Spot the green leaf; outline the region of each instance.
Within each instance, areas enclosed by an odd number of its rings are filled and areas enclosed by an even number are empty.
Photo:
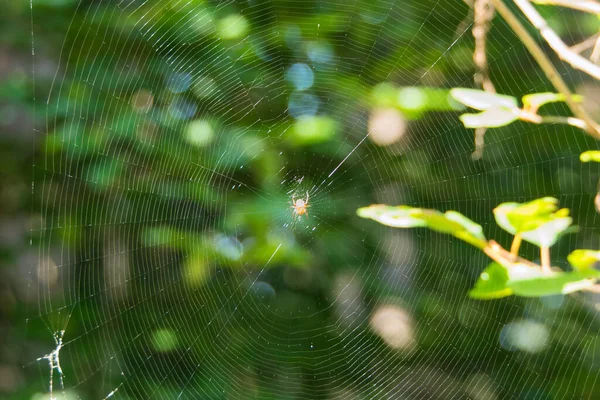
[[[551,197],[545,197],[521,204],[512,202],[501,204],[493,210],[496,221],[500,227],[513,234],[536,230],[542,226],[554,220],[568,217],[569,213],[568,209],[557,210],[558,200]],[[530,237],[534,237],[540,233],[530,234]],[[555,226],[561,225],[561,223],[556,223]]]
[[[363,218],[372,219],[382,224],[387,226],[403,228],[418,227],[422,227],[426,226],[426,222],[414,215],[420,213],[420,210],[409,206],[390,206],[378,204],[360,208],[357,211],[357,215]]]
[[[578,271],[562,273],[557,273],[550,275],[544,275],[540,272],[537,276],[531,277],[524,279],[514,279],[512,275],[510,279],[507,283],[507,287],[511,289],[516,295],[527,297],[539,297],[548,295],[563,294],[567,294],[593,286],[597,278],[600,277],[600,271],[589,269],[585,271]],[[534,270],[532,267],[528,269]]]
[[[426,226],[432,230],[442,233],[450,234],[454,234],[459,231],[464,230],[463,226],[457,222],[448,219],[445,215],[440,212],[436,210],[428,209],[420,209],[419,212],[414,214],[424,221],[426,224]]]
[[[387,226],[403,228],[418,227],[427,227],[432,230],[443,233],[450,234],[479,248],[483,248],[487,245],[487,241],[483,233],[482,227],[456,211],[449,211],[444,214],[436,210],[428,209],[415,208],[403,205],[399,206],[374,205],[357,209],[357,215],[363,218],[369,218]]]
[[[578,249],[569,254],[567,258],[570,264],[577,270],[585,270],[590,268],[594,266],[596,262],[600,261],[600,251],[591,250],[583,249]]]
[[[566,97],[563,93],[542,92],[544,93],[536,93],[523,96],[522,99],[523,104],[527,107],[535,110],[539,109],[543,105],[555,102],[561,102],[565,101]],[[575,101],[580,102],[583,100],[583,97],[578,95],[571,96]]]
[[[481,226],[460,213],[455,211],[447,211],[444,215],[449,220],[459,223],[464,229],[454,233],[455,236],[479,248],[484,248],[487,244],[487,239],[483,233],[483,229]]]
[[[512,294],[512,290],[506,286],[509,279],[509,275],[507,269],[498,263],[493,262],[482,272],[473,289],[469,293],[469,297],[476,299],[496,299],[508,296]]]
[[[550,221],[533,230],[520,233],[524,241],[527,241],[540,247],[550,247],[555,244],[563,232],[568,229],[572,222],[572,218],[569,217],[557,218]]]
[[[450,91],[451,96],[458,101],[472,108],[479,110],[485,110],[501,108],[508,109],[518,108],[518,103],[515,97],[493,93],[485,92],[486,91],[464,88],[455,88]]]
[[[511,224],[508,218],[508,213],[518,207],[520,203],[509,202],[511,203],[503,203],[496,207],[493,211],[496,222],[500,227],[513,235],[518,233],[517,229]]]
[[[589,162],[591,161],[596,162],[600,162],[600,151],[587,151],[580,154],[580,161],[585,162]]]
[[[466,128],[482,128],[480,127],[491,128],[500,127],[508,125],[518,119],[518,115],[510,109],[502,108],[492,108],[476,114],[471,114],[469,113],[463,114],[459,117]]]

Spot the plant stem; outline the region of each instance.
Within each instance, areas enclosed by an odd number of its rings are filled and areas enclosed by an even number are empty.
[[[560,58],[572,65],[575,68],[583,71],[597,79],[600,79],[600,68],[587,59],[572,51],[569,48],[547,23],[543,18],[531,4],[528,0],[513,0],[530,22],[538,29],[542,36],[554,51],[558,54]]]
[[[502,265],[506,267],[518,263],[533,268],[540,268],[540,266],[530,261],[517,256],[516,257],[506,250],[496,242],[492,240],[490,240],[485,248],[483,248],[484,253],[493,260]]]
[[[540,248],[541,258],[541,263],[542,271],[546,274],[551,274],[552,272],[550,265],[550,251],[549,247],[542,247]]]
[[[596,139],[600,139],[600,128],[596,122],[592,120],[586,112],[572,97],[572,93],[554,66],[537,43],[508,7],[504,4],[502,0],[492,0],[497,11],[503,17],[531,54],[556,89],[565,96],[565,101],[575,116],[585,122],[587,126],[586,132]]]
[[[550,116],[541,116],[541,123],[552,123],[567,124],[584,130],[588,129],[587,123],[580,119],[572,117]]]
[[[600,293],[600,284],[596,284],[592,286],[591,287],[582,289],[583,290],[595,293]]]
[[[594,35],[579,43],[570,47],[570,50],[575,53],[580,53],[595,46],[598,41],[600,35],[597,33]]]
[[[510,253],[514,258],[518,257],[518,253],[522,240],[520,233],[517,233],[514,237],[511,247]]]

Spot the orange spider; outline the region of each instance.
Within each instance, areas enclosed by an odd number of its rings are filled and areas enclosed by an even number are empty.
[[[292,205],[291,207],[294,211],[294,215],[298,217],[305,214],[307,218],[308,217],[308,213],[307,208],[310,207],[309,202],[309,194],[307,190],[306,195],[306,200],[302,199],[295,200],[295,195],[292,196]]]

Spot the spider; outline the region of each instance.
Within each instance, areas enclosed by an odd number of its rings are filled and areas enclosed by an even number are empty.
[[[307,208],[310,207],[309,202],[309,194],[307,190],[306,195],[306,200],[302,199],[298,199],[298,200],[295,199],[295,195],[292,196],[292,204],[291,208],[295,211],[293,211],[295,216],[299,217],[305,214],[307,218],[308,217],[308,213]]]

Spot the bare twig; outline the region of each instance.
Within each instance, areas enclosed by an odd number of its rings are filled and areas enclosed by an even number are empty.
[[[531,0],[535,3],[541,5],[549,5],[560,6],[570,8],[589,13],[596,14],[600,14],[600,5],[597,1],[591,0]]]
[[[546,274],[551,274],[552,272],[550,264],[550,251],[549,247],[541,247],[540,249],[541,263],[542,271]]]
[[[530,261],[517,256],[515,256],[506,250],[499,244],[493,240],[489,240],[488,245],[483,250],[486,255],[499,264],[506,267],[511,266],[515,264],[520,264],[528,266],[528,267],[540,269],[540,265],[534,263]]]
[[[595,42],[595,44],[592,53],[590,57],[591,62],[592,62],[597,65],[600,57],[600,35]]]
[[[596,293],[600,293],[600,284],[596,284],[592,286],[587,288],[583,288],[582,290],[591,292]]]
[[[522,242],[521,234],[519,233],[518,233],[514,236],[510,251],[511,255],[516,258],[518,255],[519,249]]]
[[[597,44],[600,37],[600,33],[597,33],[592,36],[577,44],[570,47],[570,50],[575,53],[581,53],[588,49],[593,47]]]
[[[567,124],[581,129],[587,131],[588,129],[586,122],[580,119],[572,117],[552,116],[542,116],[540,123],[550,123]]]
[[[496,93],[495,87],[489,76],[489,71],[486,50],[486,41],[491,22],[495,14],[493,6],[489,0],[474,0],[472,5],[474,22],[472,32],[475,42],[473,60],[477,70],[474,76],[475,83],[480,86],[487,92]],[[475,128],[475,150],[472,154],[472,159],[476,160],[481,159],[483,155],[485,134],[488,129],[484,127]]]
[[[586,128],[586,132],[595,138],[600,140],[600,127],[573,98],[570,90],[554,66],[537,43],[521,23],[507,6],[500,0],[492,0],[496,9],[502,16],[524,44],[558,92],[562,93],[565,97],[565,101],[571,110],[575,117],[585,122]]]
[[[528,0],[513,0],[528,19],[540,32],[542,36],[559,57],[573,66],[573,68],[578,69],[597,79],[600,79],[600,67],[583,57],[569,49],[569,48],[547,23],[543,18],[531,4]]]
[[[475,149],[471,155],[473,160],[478,160],[483,157],[483,153],[485,141],[485,133],[487,132],[487,128],[483,127],[479,127],[475,129],[474,135],[474,139]]]
[[[486,53],[486,44],[487,34],[490,28],[491,21],[495,14],[493,5],[490,2],[490,0],[475,0],[474,5],[474,25],[472,31],[473,36],[475,40],[475,48],[473,58],[477,71],[475,75],[475,80],[476,84],[481,85],[486,92],[496,93],[495,87],[489,77],[489,72]]]

